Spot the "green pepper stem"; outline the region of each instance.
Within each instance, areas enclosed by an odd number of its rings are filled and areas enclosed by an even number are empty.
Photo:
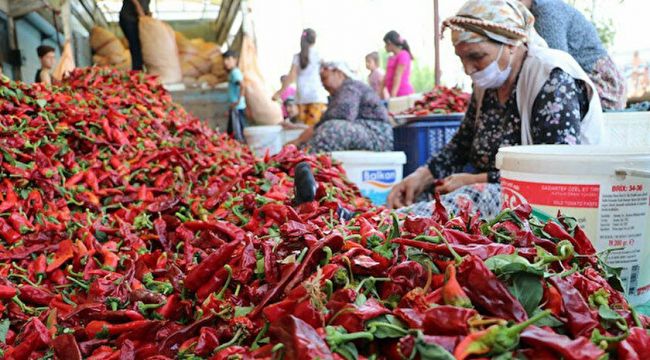
[[[420,241],[420,240],[433,243],[440,244],[441,242],[441,238],[438,236],[418,235],[412,240]]]
[[[374,322],[369,325],[369,329],[370,328],[372,333],[374,333],[377,327],[382,327],[397,331],[402,333],[406,336],[409,332],[408,331],[402,328],[392,324],[383,322]]]
[[[75,278],[70,276],[66,276],[66,278],[87,291],[89,290],[89,285]]]
[[[361,235],[357,234],[351,234],[353,235],[349,235],[344,238],[345,241],[354,240],[361,240]]]
[[[359,332],[343,334],[337,332],[327,337],[329,341],[331,341],[336,344],[339,344],[362,339],[370,341],[374,340],[374,335],[370,332]]]
[[[9,274],[8,278],[16,278],[20,279],[24,281],[30,285],[34,287],[40,287],[38,286],[40,285],[36,284],[30,280],[25,275],[15,274]]]
[[[261,339],[263,339],[267,332],[270,326],[270,322],[265,322],[265,324],[261,331],[259,332],[252,343],[251,348],[251,350],[255,350],[259,348],[260,347],[258,343]]]
[[[235,344],[239,339],[242,335],[242,330],[238,329],[235,334],[231,340],[215,348],[214,353],[218,353],[218,352]]]
[[[365,282],[370,280],[373,281],[377,282],[378,281],[390,281],[393,279],[387,278],[380,278],[370,277],[363,279],[357,286],[355,289],[355,290],[358,294],[365,284]]]
[[[443,235],[437,228],[433,227],[432,228],[442,240],[449,250],[453,257],[456,263],[456,264],[460,264],[462,261],[462,257],[456,252]]]
[[[529,326],[546,317],[551,314],[551,310],[545,310],[535,315],[527,320],[523,322],[519,323],[507,328],[505,331],[508,335],[514,336],[518,335]]]
[[[332,255],[333,257],[333,253],[330,247],[328,246],[324,246],[323,249],[324,254],[325,252],[325,257],[322,263],[322,265],[326,265],[330,262]]]
[[[230,284],[230,283],[232,276],[232,269],[229,265],[225,265],[224,268],[227,272],[227,278],[224,285],[217,295],[216,294],[217,299],[222,300],[225,293],[225,292]]]

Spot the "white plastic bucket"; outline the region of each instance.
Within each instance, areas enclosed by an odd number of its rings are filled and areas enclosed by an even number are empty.
[[[403,166],[406,162],[406,155],[402,152],[380,152],[358,151],[342,151],[340,152],[332,152],[332,158],[341,162],[343,167],[347,174],[348,178],[358,186],[362,194],[368,198],[376,205],[384,205],[392,187],[403,179]]]
[[[305,130],[306,129],[294,129],[288,130],[284,129],[282,133],[283,137],[283,144],[285,144],[289,142],[297,139]]]
[[[609,265],[624,268],[621,275],[629,300],[634,304],[647,303],[650,299],[650,204],[650,147],[627,147],[540,145],[501,148],[496,158],[496,165],[501,171],[501,188],[504,207],[512,207],[527,201],[536,210],[555,216],[559,209],[565,214],[576,218],[599,252],[613,247],[623,247],[623,250],[611,253],[608,258]]]
[[[244,128],[244,135],[248,144],[254,153],[258,156],[264,156],[267,150],[269,151],[271,155],[278,153],[282,148],[283,145],[282,140],[282,127],[279,125],[271,125],[269,126],[252,126]]]
[[[604,114],[604,119],[605,135],[604,144],[611,146],[619,146],[650,147],[650,112],[609,112]]]

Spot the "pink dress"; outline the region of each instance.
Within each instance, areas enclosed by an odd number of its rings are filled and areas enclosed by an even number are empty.
[[[414,93],[414,89],[410,83],[410,76],[412,60],[409,54],[406,50],[402,50],[397,54],[388,59],[385,78],[385,82],[389,93],[391,93],[395,73],[398,65],[400,64],[404,65],[404,69],[398,91],[396,96],[406,96]]]

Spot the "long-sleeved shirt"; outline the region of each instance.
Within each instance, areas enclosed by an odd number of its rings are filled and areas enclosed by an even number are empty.
[[[332,119],[353,121],[358,119],[388,122],[388,113],[377,94],[367,85],[359,81],[350,79],[346,79],[341,86],[331,98],[326,111],[322,116],[319,125],[328,120]]]
[[[594,25],[586,19],[584,15],[563,0],[534,0],[530,11],[535,17],[534,27],[539,34],[547,43],[550,48],[562,50],[573,56],[580,65],[587,73],[591,73],[597,61],[607,55]]]
[[[478,120],[476,118],[476,103],[474,95],[458,131],[449,143],[438,153],[433,155],[429,161],[428,167],[435,179],[440,179],[455,173],[462,172],[468,165],[472,167],[475,173],[488,173],[488,182],[494,183],[500,181],[500,175],[495,166],[496,155],[500,147],[521,145],[521,121],[516,99],[516,86],[504,106],[498,101],[497,92],[493,89],[486,91]],[[534,101],[530,123],[533,142],[537,144],[579,144],[580,122],[588,112],[589,100],[586,83],[574,79],[559,68],[553,71]]]

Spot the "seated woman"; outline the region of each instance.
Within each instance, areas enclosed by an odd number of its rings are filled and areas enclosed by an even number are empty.
[[[330,94],[330,101],[327,109],[317,124],[306,129],[299,138],[292,142],[294,145],[306,147],[311,152],[325,152],[355,150],[380,151],[393,151],[393,131],[388,119],[388,114],[379,97],[368,85],[353,79],[354,75],[348,66],[342,62],[329,62],[321,65],[320,75],[323,85]]]
[[[456,209],[469,203],[485,217],[496,215],[500,208],[499,172],[495,167],[495,158],[500,146],[543,144],[594,144],[600,141],[602,129],[602,110],[597,90],[588,76],[570,55],[562,51],[539,47],[528,42],[529,36],[534,37],[532,30],[534,19],[528,9],[519,2],[510,0],[468,0],[455,16],[445,21],[442,26],[451,28],[453,44],[466,72],[473,80],[474,91],[468,109],[457,133],[439,153],[433,155],[426,166],[421,167],[393,188],[388,198],[388,205],[394,208],[409,206],[432,186],[443,195],[442,200],[448,208]],[[431,203],[421,202],[405,210],[420,215],[431,214]],[[468,167],[472,168],[472,173],[462,172]]]
[[[562,0],[520,0],[531,12],[535,18],[535,28],[551,48],[565,51],[574,57],[596,86],[601,101],[601,105],[604,110],[619,110],[626,107],[626,99],[625,79],[611,58],[599,37],[595,27],[579,10]]]

